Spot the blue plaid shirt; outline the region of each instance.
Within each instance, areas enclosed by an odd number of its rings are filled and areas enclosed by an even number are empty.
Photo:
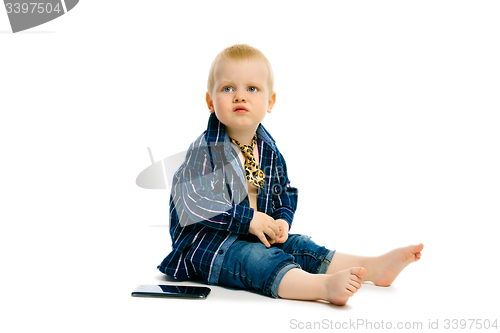
[[[249,226],[254,214],[254,209],[250,208],[244,170],[243,166],[231,144],[224,126],[212,112],[209,119],[207,130],[190,145],[184,162],[174,175],[170,199],[170,233],[172,241],[172,251],[157,268],[162,272],[177,279],[200,278],[209,284],[217,285],[221,267],[226,251],[239,236],[249,234]],[[287,174],[285,160],[277,148],[274,140],[261,123],[257,130],[257,144],[259,152],[259,166],[265,174],[265,182],[263,187],[259,189],[257,200],[257,210],[277,219],[284,219],[291,225],[297,205],[298,193],[296,188],[291,187]]]

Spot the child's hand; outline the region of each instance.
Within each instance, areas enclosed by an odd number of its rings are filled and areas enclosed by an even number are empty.
[[[249,233],[254,235],[258,237],[261,242],[268,248],[269,248],[271,244],[275,243],[276,236],[279,234],[279,228],[274,219],[266,214],[261,212],[256,211],[252,220],[249,227]]]
[[[288,239],[289,225],[287,221],[283,219],[278,219],[274,221],[279,228],[279,232],[275,240],[276,243],[284,243]]]

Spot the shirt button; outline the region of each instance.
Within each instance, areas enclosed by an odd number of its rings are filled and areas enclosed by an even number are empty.
[[[279,193],[280,195],[282,191],[282,187],[279,185],[275,185],[273,189],[274,193],[278,195]]]
[[[220,255],[222,255],[224,252],[224,250],[219,250],[218,253]]]

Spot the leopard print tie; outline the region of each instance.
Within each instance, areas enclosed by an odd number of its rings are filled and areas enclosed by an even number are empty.
[[[256,163],[253,153],[253,147],[256,145],[257,135],[256,132],[253,138],[251,145],[244,145],[240,144],[237,140],[230,138],[231,142],[235,144],[240,148],[242,152],[245,157],[245,163],[244,168],[245,166],[246,179],[252,184],[258,187],[263,187],[265,178],[265,175]]]

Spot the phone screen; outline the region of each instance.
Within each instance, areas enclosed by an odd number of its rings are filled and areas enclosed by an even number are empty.
[[[192,298],[199,298],[203,299],[207,297],[211,290],[207,287],[185,286],[163,285],[140,285],[132,292],[132,296],[139,297],[169,297]]]

